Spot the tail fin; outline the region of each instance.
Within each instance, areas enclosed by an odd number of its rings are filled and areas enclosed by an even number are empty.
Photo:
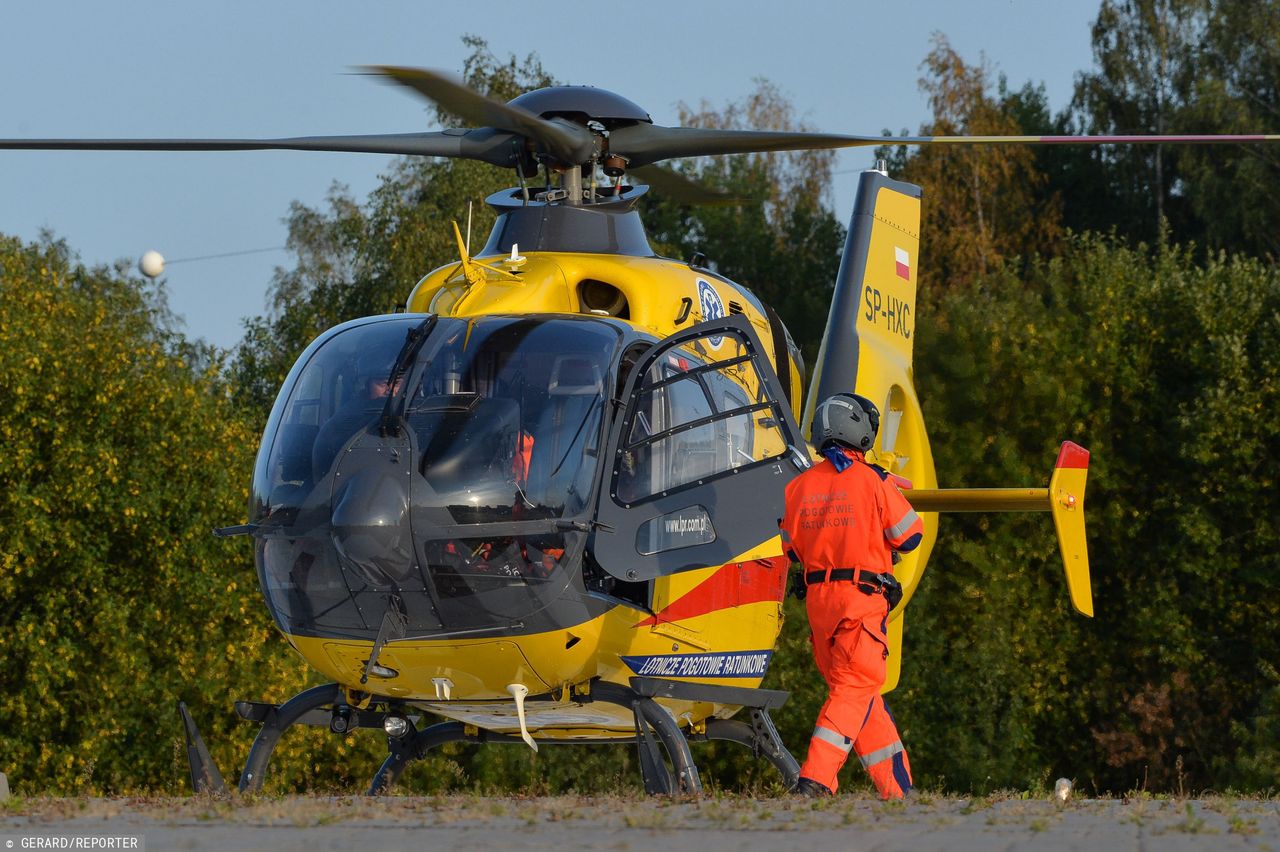
[[[891,180],[881,171],[869,170],[862,173],[821,348],[813,370],[803,422],[807,431],[816,403],[838,392],[876,392],[880,389],[865,387],[881,381],[859,381],[859,364],[868,360],[863,354],[870,346],[879,351],[881,363],[892,363],[906,377],[911,369],[915,327],[915,307],[920,224],[921,188],[912,184]],[[879,403],[879,393],[871,398]]]

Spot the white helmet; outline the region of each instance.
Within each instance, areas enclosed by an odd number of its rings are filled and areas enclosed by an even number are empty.
[[[857,394],[838,393],[821,402],[815,411],[811,429],[812,439],[820,450],[832,441],[863,452],[871,449],[878,431],[880,416],[877,407],[868,399]]]

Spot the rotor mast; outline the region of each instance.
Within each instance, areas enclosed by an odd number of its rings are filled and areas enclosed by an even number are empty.
[[[565,168],[561,175],[561,186],[567,195],[565,200],[569,206],[581,206],[583,199],[582,167],[573,165]],[[587,168],[594,168],[594,159],[587,164]]]

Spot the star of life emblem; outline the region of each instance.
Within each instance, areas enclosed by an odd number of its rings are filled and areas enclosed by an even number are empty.
[[[699,300],[703,321],[707,321],[722,318],[726,315],[725,306],[718,293],[706,279],[697,279]],[[713,348],[717,348],[723,343],[723,335],[708,337],[708,341]]]

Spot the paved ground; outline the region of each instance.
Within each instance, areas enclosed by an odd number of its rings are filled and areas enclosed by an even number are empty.
[[[652,852],[791,849],[960,850],[1014,849],[1083,850],[1280,849],[1280,799],[1176,799],[1076,800],[1061,808],[1044,799],[927,797],[902,807],[853,796],[823,801],[710,796],[696,801],[602,797],[483,798],[474,796],[361,798],[298,797],[216,800],[204,799],[16,799],[0,806],[0,851],[46,848],[185,850],[287,850],[474,849],[613,849]],[[111,847],[105,840],[112,837],[125,839]],[[53,840],[78,836],[82,841]]]

